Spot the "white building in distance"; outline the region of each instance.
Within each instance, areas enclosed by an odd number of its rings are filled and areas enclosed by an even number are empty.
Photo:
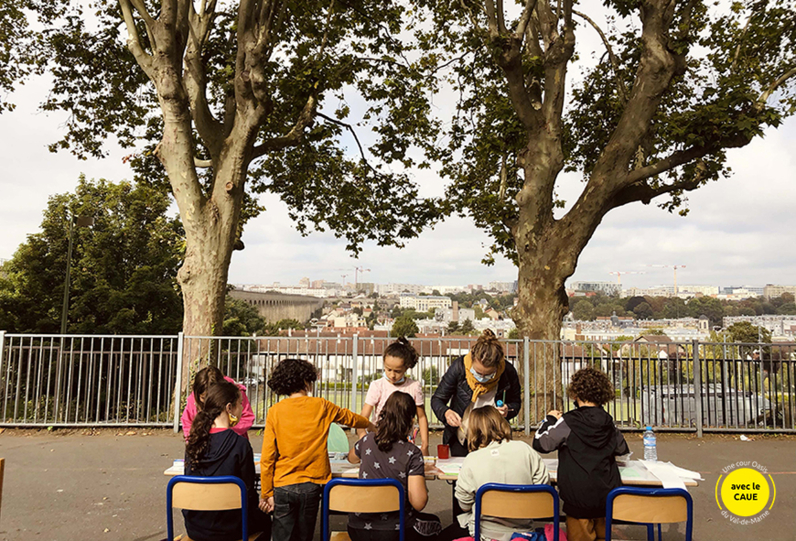
[[[403,294],[400,298],[400,307],[403,309],[412,308],[419,312],[429,312],[432,308],[434,309],[451,308],[452,302],[450,298],[445,296],[426,296]]]

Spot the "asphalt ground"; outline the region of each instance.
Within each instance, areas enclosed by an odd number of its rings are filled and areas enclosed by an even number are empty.
[[[183,458],[183,436],[166,430],[137,429],[125,430],[7,430],[0,432],[0,457],[7,459],[0,514],[0,540],[101,540],[158,541],[166,538],[165,488],[168,478],[162,474],[175,458]],[[748,435],[753,441],[742,441],[738,434],[707,435],[700,440],[693,435],[658,434],[658,458],[700,472],[705,481],[690,489],[695,505],[694,540],[726,540],[747,539],[796,541],[796,436]],[[740,461],[756,462],[766,468],[776,484],[776,500],[767,517],[758,523],[747,525],[735,524],[721,514],[714,491],[723,468]],[[451,487],[444,481],[428,482],[430,498],[426,511],[437,514],[445,526],[451,522]],[[638,526],[619,526],[614,531],[615,539],[644,539],[646,530]],[[684,525],[664,525],[664,540],[684,540]],[[629,433],[626,437],[635,457],[643,456],[641,434]],[[261,447],[261,437],[254,430],[249,435],[255,451]],[[334,529],[344,529],[343,517],[333,520]],[[176,516],[177,533],[182,533],[182,520]],[[437,434],[432,436],[432,447],[440,441]]]

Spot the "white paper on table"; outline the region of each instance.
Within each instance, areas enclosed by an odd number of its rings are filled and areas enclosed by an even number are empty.
[[[686,489],[685,485],[682,479],[674,469],[671,464],[644,460],[640,462],[657,478],[662,482],[663,488],[677,488]]]
[[[465,457],[453,457],[448,459],[441,459],[437,461],[436,466],[441,472],[448,474],[458,474],[460,471]]]
[[[699,472],[696,472],[679,467],[675,465],[670,462],[666,462],[681,478],[696,480],[704,480]]]

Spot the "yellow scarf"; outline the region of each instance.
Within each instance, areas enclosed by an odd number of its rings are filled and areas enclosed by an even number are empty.
[[[472,402],[475,403],[477,399],[481,394],[485,394],[497,387],[498,384],[505,367],[505,360],[501,360],[497,370],[493,378],[485,383],[478,382],[471,372],[471,370],[473,363],[472,356],[469,352],[464,358],[465,375],[468,385],[473,390],[472,398]]]

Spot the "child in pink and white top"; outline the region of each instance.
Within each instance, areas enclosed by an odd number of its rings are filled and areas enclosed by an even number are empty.
[[[407,339],[402,337],[388,346],[385,351],[383,361],[384,377],[370,383],[361,415],[369,419],[374,412],[373,423],[378,424],[381,411],[388,398],[395,392],[402,392],[411,396],[416,403],[419,429],[419,435],[422,440],[420,446],[423,455],[428,455],[428,421],[425,411],[425,402],[421,383],[406,376],[406,373],[416,365],[419,357],[417,352]],[[365,430],[358,430],[360,438],[365,434]]]
[[[235,433],[248,439],[248,431],[253,424],[255,417],[246,393],[246,387],[236,383],[233,379],[226,376],[216,367],[208,366],[196,373],[194,380],[192,391],[187,400],[186,406],[181,417],[181,422],[183,427],[184,437],[187,442],[193,422],[198,410],[202,408],[205,392],[214,383],[225,380],[231,383],[235,383],[240,388],[243,408],[240,418],[231,419],[231,428]]]

